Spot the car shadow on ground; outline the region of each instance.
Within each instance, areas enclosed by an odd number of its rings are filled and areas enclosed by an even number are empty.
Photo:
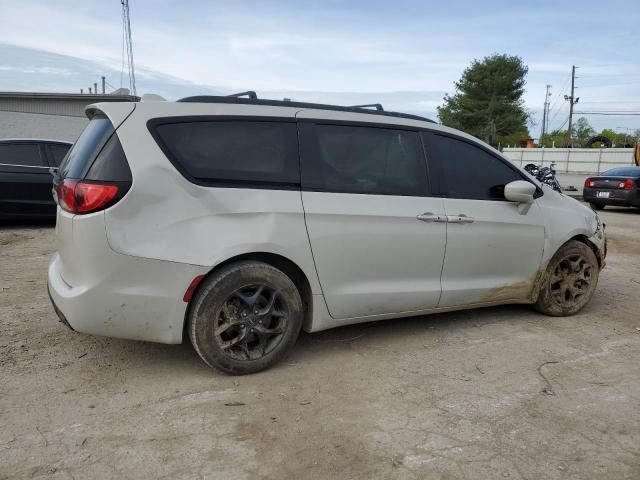
[[[598,211],[600,212],[615,213],[620,213],[640,215],[640,208],[636,207],[622,207],[606,206],[604,210]]]
[[[530,314],[538,320],[543,320],[549,317],[535,313],[528,305],[505,305],[501,306],[480,308],[378,321],[345,326],[315,333],[302,333],[289,360],[308,362],[342,349],[353,346],[371,347],[385,349],[402,349],[405,345],[409,348],[423,347],[425,342],[429,343],[434,337],[452,340],[456,337],[466,336],[479,327],[491,324],[507,324],[530,321]]]
[[[507,305],[454,312],[442,313],[350,325],[314,333],[302,332],[291,354],[270,370],[274,371],[321,362],[337,354],[345,354],[357,347],[376,349],[424,348],[423,343],[428,343],[436,337],[446,337],[451,339],[469,334],[478,327],[490,324],[506,324],[532,321],[528,316],[533,313],[530,307],[522,305]],[[227,375],[209,367],[202,362],[187,338],[181,345],[169,345],[91,336],[79,333],[70,333],[79,341],[72,349],[78,352],[83,349],[90,351],[90,357],[102,359],[118,369],[146,371],[151,368],[159,374],[167,373],[199,376],[203,374],[221,378]],[[545,316],[534,314],[537,321],[544,321]],[[87,350],[86,340],[92,344]]]

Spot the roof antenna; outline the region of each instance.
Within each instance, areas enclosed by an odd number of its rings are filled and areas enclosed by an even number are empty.
[[[123,21],[123,41],[125,42],[126,50],[128,64],[129,82],[130,89],[135,97],[137,96],[135,78],[133,51],[130,20],[129,5],[129,0],[121,0]]]

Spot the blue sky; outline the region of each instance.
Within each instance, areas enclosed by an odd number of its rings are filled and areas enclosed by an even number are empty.
[[[568,77],[572,63],[578,66],[578,111],[640,111],[639,0],[598,2],[498,1],[429,2],[408,0],[384,1],[284,1],[170,1],[130,0],[134,47],[139,89],[175,98],[183,95],[255,89],[260,96],[340,103],[382,102],[386,107],[435,117],[435,108],[472,60],[497,52],[520,55],[529,67],[525,102],[536,118],[542,109],[545,83],[552,84],[551,128],[559,127],[566,119]],[[0,0],[0,90],[52,90],[79,91],[105,75],[112,86],[120,86],[122,38],[119,0],[49,1],[25,0]],[[595,127],[640,128],[640,116],[586,116]],[[537,137],[539,122],[531,131]]]

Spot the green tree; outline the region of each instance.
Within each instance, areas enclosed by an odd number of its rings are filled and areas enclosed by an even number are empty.
[[[555,130],[546,134],[540,141],[540,145],[546,147],[566,148],[568,144],[567,130]]]
[[[616,132],[612,129],[603,129],[599,135],[605,136],[611,141],[613,146],[619,147],[623,145],[625,139],[623,133],[622,135]]]
[[[529,116],[524,108],[523,96],[526,76],[528,68],[519,57],[502,54],[495,54],[480,60],[474,60],[464,72],[460,80],[455,83],[455,95],[445,95],[443,105],[438,107],[439,120],[445,125],[464,131],[493,145],[513,143],[528,137],[527,122]]]
[[[579,122],[584,119],[582,117],[573,129],[573,144],[578,143],[585,147],[588,139],[596,135],[607,137],[611,142],[613,147],[622,147],[626,144],[634,146],[638,141],[634,134],[617,132],[612,129],[604,129],[598,133],[589,126],[587,122]],[[556,130],[545,135],[540,141],[540,145],[546,147],[550,147],[554,146],[562,149],[568,145],[567,130]],[[592,147],[597,148],[606,146],[601,142],[595,142]]]
[[[605,136],[610,139],[615,147],[621,148],[627,145],[633,146],[637,143],[638,139],[633,132],[617,132],[611,129],[605,129],[599,134]]]
[[[594,135],[595,131],[590,125],[585,117],[580,117],[575,123],[572,128],[572,137],[580,141],[584,142]]]

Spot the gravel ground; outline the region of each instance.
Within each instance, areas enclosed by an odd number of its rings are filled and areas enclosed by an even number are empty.
[[[0,479],[17,478],[224,478],[395,478],[538,479],[640,479],[640,210],[606,209],[603,215],[610,241],[608,264],[592,303],[578,316],[556,319],[541,316],[524,307],[511,306],[353,326],[302,336],[290,359],[263,374],[234,378],[207,368],[188,345],[170,346],[92,337],[72,332],[57,322],[46,295],[46,266],[55,246],[52,227],[0,226]]]

